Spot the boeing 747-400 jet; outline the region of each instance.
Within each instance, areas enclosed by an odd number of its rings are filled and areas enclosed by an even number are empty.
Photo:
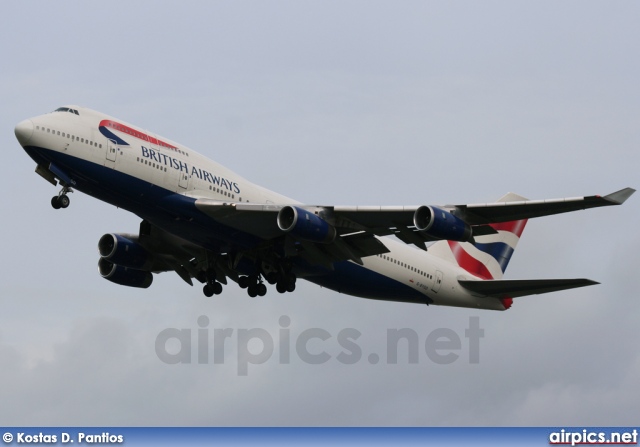
[[[123,121],[83,107],[69,106],[20,122],[14,129],[19,143],[36,164],[36,173],[61,190],[50,202],[56,210],[70,206],[68,194],[74,189],[138,215],[142,219],[137,234],[105,234],[98,240],[100,276],[119,285],[143,288],[151,286],[154,274],[173,270],[187,283],[201,282],[206,296],[222,293],[223,286],[233,280],[252,297],[266,295],[268,282],[280,293],[293,292],[299,277],[338,292],[371,299],[497,310],[509,309],[513,298],[597,284],[586,279],[505,280],[501,279],[529,218],[623,203],[635,191],[629,187],[608,195],[532,201],[511,193],[494,203],[457,205],[385,206],[332,206],[303,204],[252,183],[229,169],[180,144]]]

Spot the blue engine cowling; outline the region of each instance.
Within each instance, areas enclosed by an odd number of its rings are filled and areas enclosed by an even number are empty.
[[[100,239],[98,245],[99,252],[102,257],[114,264],[125,267],[143,270],[151,264],[151,257],[147,251],[138,243],[122,235],[116,234],[105,234]]]
[[[277,221],[278,226],[282,231],[291,233],[291,234],[308,241],[322,243],[329,243],[333,242],[336,236],[336,231],[334,227],[318,216],[311,212],[301,208],[293,206],[286,206],[278,212]]]
[[[150,272],[125,267],[115,264],[103,257],[98,261],[98,269],[101,276],[106,279],[116,284],[138,288],[147,288],[153,283],[153,274]]]
[[[414,218],[414,224],[419,231],[438,239],[457,241],[468,241],[472,239],[472,230],[470,226],[461,219],[446,211],[436,207],[428,206],[421,206],[415,211]]]

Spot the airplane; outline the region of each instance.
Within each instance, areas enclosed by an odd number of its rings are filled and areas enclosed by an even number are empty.
[[[50,201],[55,210],[69,207],[69,193],[77,190],[141,217],[138,234],[110,233],[99,238],[99,275],[115,284],[147,289],[157,273],[173,271],[189,285],[200,282],[207,297],[222,293],[223,286],[233,280],[252,297],[266,295],[268,282],[280,293],[294,292],[298,277],[340,293],[371,299],[502,311],[511,308],[514,298],[599,284],[585,278],[511,280],[502,278],[529,218],[623,203],[636,191],[630,187],[610,194],[548,200],[528,200],[511,192],[494,203],[451,205],[387,206],[332,206],[304,204],[250,182],[234,172],[187,147],[136,126],[88,108],[70,105],[20,122],[14,129],[18,142],[36,164],[36,173],[61,190]]]

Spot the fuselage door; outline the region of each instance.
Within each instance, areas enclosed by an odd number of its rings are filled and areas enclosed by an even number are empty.
[[[179,180],[178,184],[180,188],[187,189],[188,187],[189,175],[181,169],[178,174],[179,174]]]
[[[114,141],[109,139],[107,141],[107,146],[106,157],[107,161],[114,162],[116,161],[118,149]]]
[[[443,278],[443,273],[440,271],[436,271],[434,281],[432,285],[432,290],[436,293],[438,292],[442,284]]]

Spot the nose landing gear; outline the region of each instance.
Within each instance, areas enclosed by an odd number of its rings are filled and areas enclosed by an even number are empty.
[[[62,188],[59,194],[51,199],[51,204],[54,209],[63,209],[68,207],[70,203],[70,200],[66,193],[71,193],[74,191],[70,187],[66,186]]]

